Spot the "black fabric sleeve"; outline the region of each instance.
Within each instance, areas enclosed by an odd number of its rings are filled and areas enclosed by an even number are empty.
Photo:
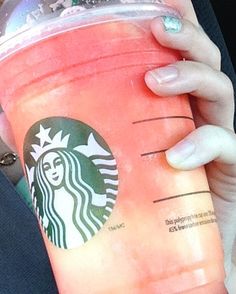
[[[58,293],[44,244],[41,236],[36,218],[20,197],[15,191],[14,187],[4,175],[0,172],[0,251],[0,293],[3,294],[43,294],[54,294]]]

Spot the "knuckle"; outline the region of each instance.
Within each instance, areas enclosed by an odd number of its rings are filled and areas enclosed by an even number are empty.
[[[191,22],[187,21],[185,21],[184,26],[185,27],[184,32],[183,39],[182,41],[184,46],[183,47],[185,48],[183,48],[185,52],[192,52],[195,46],[196,45],[194,40],[198,40],[199,36],[199,33],[197,29]]]
[[[221,73],[223,76],[224,81],[223,83],[225,87],[225,96],[233,100],[234,98],[234,88],[231,80],[227,75],[222,72]]]
[[[208,82],[209,74],[209,66],[206,64],[198,62],[191,62],[192,71],[195,75],[194,77],[196,81],[197,83],[198,81],[198,86],[199,88],[203,88],[203,87],[207,86]]]
[[[195,52],[195,54],[199,57],[200,55],[202,60],[203,53],[202,50],[197,51],[196,48],[203,48],[204,45],[204,47],[208,53],[209,53],[207,57],[208,61],[207,63],[211,65],[214,68],[219,70],[221,67],[221,52],[220,50],[215,43],[212,42],[205,32],[202,27],[197,27],[193,24],[187,21],[186,20],[184,34],[185,32],[185,52],[187,52],[191,55],[191,52]]]
[[[213,49],[211,55],[212,60],[214,64],[215,64],[217,69],[220,69],[221,67],[221,52],[219,48],[213,43]]]
[[[229,102],[229,100],[234,101],[234,89],[233,84],[231,80],[226,74],[221,71],[219,71],[219,73],[221,76],[222,83],[224,95],[227,99]]]

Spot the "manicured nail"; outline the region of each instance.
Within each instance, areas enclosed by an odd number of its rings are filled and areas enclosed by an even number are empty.
[[[191,156],[194,152],[196,148],[195,144],[192,142],[188,140],[184,140],[180,142],[172,148],[167,151],[166,150],[166,155],[169,162],[175,165],[181,163]]]
[[[165,67],[161,67],[147,73],[147,78],[150,83],[155,85],[157,83],[161,84],[175,80],[178,76],[179,75],[178,70],[175,66],[167,66]]]
[[[175,17],[169,16],[164,16],[163,18],[162,16],[165,31],[168,32],[172,33],[176,33],[180,32],[182,27],[182,23],[181,20]]]

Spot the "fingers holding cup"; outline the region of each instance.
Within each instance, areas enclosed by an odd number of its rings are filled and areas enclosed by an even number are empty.
[[[235,134],[231,131],[217,126],[210,125],[206,125],[197,129],[191,133],[181,141],[172,148],[166,152],[168,162],[174,167],[185,170],[197,168],[214,160],[218,162],[230,165],[236,165],[236,138]]]
[[[218,70],[220,69],[221,61],[221,56],[220,51],[217,46],[213,43],[201,27],[186,19],[182,19],[175,17],[165,16],[161,18],[158,17],[153,20],[151,24],[152,33],[159,43],[166,47],[178,50],[185,59],[204,63]]]
[[[180,14],[183,18],[187,19],[196,25],[199,25],[195,11],[193,6],[192,1],[188,0],[180,0],[182,1],[176,0],[167,0],[163,1],[164,3],[176,9]]]
[[[234,101],[234,93],[232,84],[229,78],[225,74],[202,63],[189,61],[181,61],[174,64],[147,72],[145,76],[145,80],[148,87],[156,94],[160,96],[170,96],[179,95],[185,93],[189,93],[197,99],[191,99],[194,103],[194,114],[197,127],[206,124],[211,124],[233,129]]]
[[[151,28],[154,36],[160,44],[166,47],[178,50],[181,54],[184,60],[171,65],[153,70],[147,73],[145,77],[147,86],[155,93],[161,96],[176,95],[184,93],[188,93],[200,99],[191,99],[195,121],[197,127],[206,124],[214,124],[233,129],[234,103],[234,93],[232,84],[229,78],[220,71],[221,61],[221,56],[220,51],[194,19],[191,15],[191,1],[186,0],[184,5],[186,9],[181,12],[187,19],[182,19],[174,17],[169,17],[155,18],[151,24]],[[173,0],[173,3],[178,4]],[[179,7],[181,11],[180,3]]]

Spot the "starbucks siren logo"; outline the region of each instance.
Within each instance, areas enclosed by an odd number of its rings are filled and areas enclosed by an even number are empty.
[[[93,237],[102,227],[111,213],[115,203],[118,190],[118,174],[116,162],[109,147],[100,135],[93,129],[87,125],[79,121],[61,117],[51,117],[38,122],[32,126],[25,137],[24,152],[25,169],[32,196],[34,206],[41,224],[49,239],[58,247],[67,249],[77,247],[83,244]]]

